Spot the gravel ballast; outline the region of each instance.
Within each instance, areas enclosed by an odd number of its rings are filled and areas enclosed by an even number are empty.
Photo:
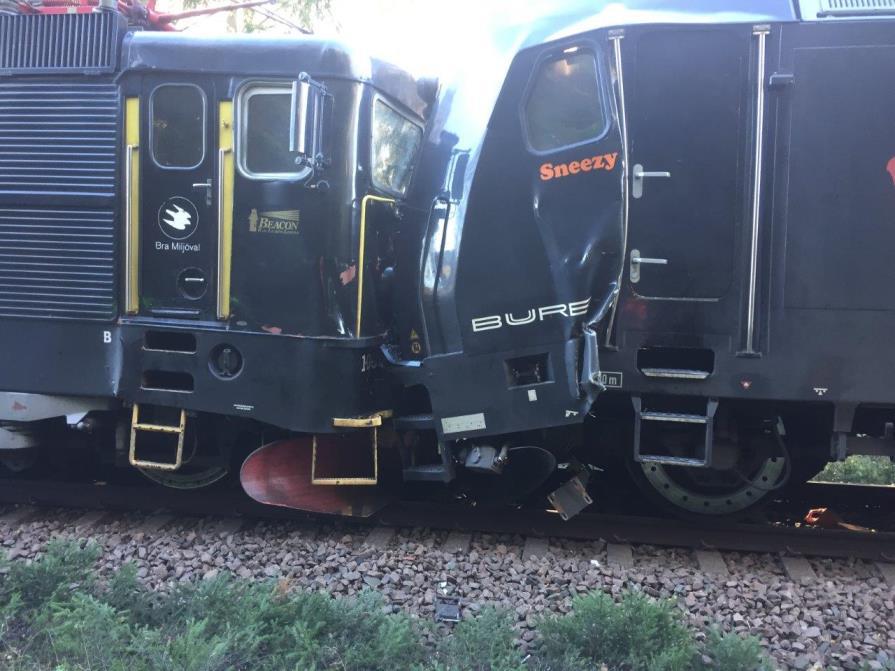
[[[285,522],[250,522],[243,526],[234,520],[177,519],[159,529],[159,519],[128,515],[85,516],[83,511],[40,511],[22,521],[13,514],[0,517],[0,546],[11,560],[28,560],[37,557],[52,538],[90,539],[101,546],[100,575],[107,575],[128,561],[137,565],[139,578],[153,589],[165,589],[178,581],[208,579],[227,571],[241,578],[281,580],[288,588],[324,591],[341,597],[372,589],[380,592],[394,610],[404,610],[422,618],[433,619],[436,597],[442,591],[461,597],[465,615],[493,603],[515,611],[521,644],[529,647],[536,639],[535,628],[540,614],[569,612],[572,596],[598,589],[618,595],[627,589],[640,590],[655,598],[674,598],[689,624],[699,633],[712,626],[758,637],[780,669],[857,669],[863,661],[880,670],[895,659],[895,589],[887,584],[873,563],[859,560],[810,559],[816,580],[793,581],[787,577],[775,555],[723,553],[729,576],[703,574],[690,550],[634,546],[633,567],[624,568],[608,563],[605,543],[551,539],[548,554],[523,560],[524,537],[473,534],[470,543],[454,552],[442,551],[448,532],[423,529],[399,530],[384,548],[364,543],[370,529],[348,523],[314,525]]]

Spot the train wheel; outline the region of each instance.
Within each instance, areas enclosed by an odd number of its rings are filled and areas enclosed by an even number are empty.
[[[199,489],[215,483],[227,476],[229,472],[229,467],[217,465],[210,465],[203,467],[188,464],[175,472],[146,469],[139,469],[144,476],[156,483],[174,489]]]
[[[0,467],[4,471],[11,474],[19,474],[24,473],[32,469],[37,462],[37,448],[25,448],[27,449],[5,451],[0,457]]]
[[[790,451],[776,430],[765,425],[763,430],[729,434],[716,440],[713,450],[713,468],[702,468],[645,462],[640,464],[629,457],[627,461],[628,469],[638,487],[657,505],[680,517],[697,518],[728,516],[742,516],[755,511],[775,498],[788,483],[792,474]],[[672,431],[660,438],[665,444],[665,453],[675,454],[677,436]]]
[[[230,472],[231,458],[234,442],[234,431],[225,429],[226,424],[212,425],[204,423],[188,428],[185,436],[184,463],[177,471],[169,471],[141,468],[137,469],[148,479],[163,486],[175,489],[198,489],[209,486],[225,478]]]
[[[671,504],[673,511],[693,515],[740,515],[753,510],[770,499],[786,470],[785,460],[782,456],[768,458],[753,468],[750,475],[744,477],[742,471],[704,469],[648,463],[632,464],[635,480],[644,483],[650,493],[659,497],[666,505]]]

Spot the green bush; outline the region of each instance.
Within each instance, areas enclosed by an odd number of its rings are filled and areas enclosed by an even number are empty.
[[[493,608],[485,608],[476,616],[462,621],[455,627],[451,635],[442,639],[436,652],[435,671],[524,671],[527,667],[521,663],[520,655],[515,646],[516,635],[513,629],[513,616],[510,612]]]
[[[367,592],[356,599],[335,599],[319,593],[290,593],[271,583],[240,581],[225,577],[180,585],[167,592],[150,592],[137,580],[134,567],[125,567],[103,585],[92,578],[97,549],[53,542],[42,559],[32,562],[3,562],[0,580],[0,668],[11,671],[290,671],[593,671],[604,668],[612,671],[762,671],[771,668],[757,640],[710,630],[705,646],[697,646],[672,601],[655,601],[638,592],[628,592],[618,602],[599,592],[576,598],[570,615],[544,617],[540,623],[540,638],[531,657],[524,661],[517,647],[513,613],[490,608],[461,622],[432,649],[426,647],[418,624],[405,615],[391,613],[378,596]]]
[[[888,457],[883,456],[853,455],[840,462],[830,462],[813,480],[838,483],[863,484],[890,485],[895,484],[895,463]]]
[[[92,589],[93,566],[99,555],[99,549],[94,545],[89,545],[83,548],[76,543],[53,540],[49,543],[44,557],[39,561],[30,563],[18,562],[5,562],[6,578],[0,584],[0,605],[5,604],[16,594],[26,608],[34,608],[54,597],[61,598],[61,593],[69,593],[78,589]]]
[[[725,634],[715,629],[709,631],[703,654],[709,661],[703,661],[701,656],[702,668],[706,671],[721,669],[725,671],[763,671],[772,669],[772,665],[765,655],[758,640],[754,637],[741,637],[735,634]]]
[[[672,601],[655,601],[638,592],[627,592],[617,605],[608,594],[598,592],[575,598],[570,615],[546,617],[540,627],[542,638],[541,656],[545,664],[554,671],[574,671],[597,668],[603,663],[610,669],[636,669],[640,671],[683,671],[690,669],[696,654],[696,647],[689,632],[680,621],[680,615]]]
[[[82,549],[70,544],[52,544],[41,561],[8,563],[0,588],[0,624],[3,628],[2,650],[7,668],[65,671],[221,671],[233,669],[321,671],[328,668],[343,671],[390,671],[421,667],[426,655],[418,632],[409,616],[385,613],[380,597],[366,593],[354,600],[335,600],[325,595],[310,593],[285,594],[271,583],[238,582],[226,577],[181,585],[168,594],[150,594],[136,579],[133,568],[122,569],[103,589],[90,579],[97,554],[94,548]]]
[[[83,592],[76,592],[69,599],[58,602],[48,602],[34,620],[34,637],[32,645],[38,659],[61,668],[100,669],[110,671],[128,671],[132,666],[126,653],[131,637],[131,631],[125,619],[110,606]]]

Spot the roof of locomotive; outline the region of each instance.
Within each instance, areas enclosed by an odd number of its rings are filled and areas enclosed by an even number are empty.
[[[800,19],[792,0],[568,0],[551,11],[546,12],[533,21],[521,48],[603,28],[644,24],[695,23],[719,24],[724,23],[754,23],[795,21]]]
[[[134,31],[124,39],[121,63],[122,70],[182,72],[198,72],[216,74],[295,78],[303,71],[315,78],[343,78],[368,83],[421,116],[426,116],[428,104],[420,95],[420,88],[416,79],[406,71],[392,64],[369,57],[340,42],[311,36],[279,37],[244,35],[203,36],[186,33]]]

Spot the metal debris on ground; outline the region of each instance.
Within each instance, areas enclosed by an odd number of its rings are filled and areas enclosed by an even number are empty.
[[[559,513],[563,520],[569,520],[594,502],[586,491],[585,483],[580,474],[572,478],[548,496],[550,502]]]
[[[459,622],[461,618],[460,603],[460,597],[456,597],[443,595],[437,595],[435,601],[435,620],[439,622],[449,622],[454,623]]]
[[[869,531],[868,528],[853,524],[847,523],[835,512],[828,508],[816,508],[810,510],[804,518],[804,523],[809,526],[827,529],[842,529],[852,531]]]

